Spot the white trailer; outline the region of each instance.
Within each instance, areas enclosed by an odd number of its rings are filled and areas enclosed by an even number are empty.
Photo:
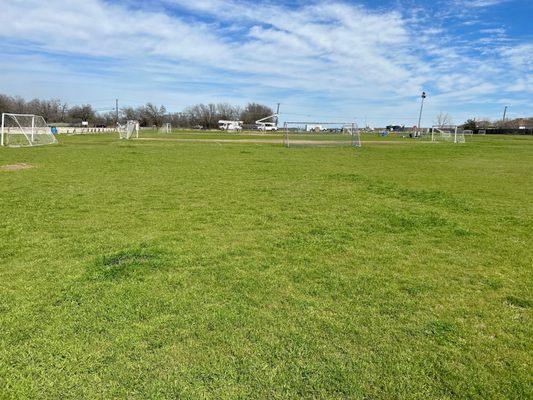
[[[242,130],[243,121],[220,120],[219,120],[218,122],[219,126],[219,129],[224,130],[231,131]]]

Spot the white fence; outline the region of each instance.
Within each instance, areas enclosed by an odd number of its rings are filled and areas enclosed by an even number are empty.
[[[74,127],[57,127],[57,129],[58,133],[63,134],[83,134],[106,133],[115,133],[117,128],[113,127],[100,128]]]

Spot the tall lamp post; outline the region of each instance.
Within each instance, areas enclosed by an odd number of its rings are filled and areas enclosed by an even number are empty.
[[[418,122],[417,129],[417,137],[420,136],[420,127],[422,115],[424,102],[424,99],[427,97],[426,92],[422,92],[421,97],[421,104],[420,109]]]
[[[507,112],[508,106],[505,106],[502,119],[502,125],[505,125],[505,121]]]

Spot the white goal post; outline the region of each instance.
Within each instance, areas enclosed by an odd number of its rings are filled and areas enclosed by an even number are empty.
[[[118,128],[119,136],[120,139],[125,139],[138,138],[139,136],[139,122],[134,120],[128,120],[125,125],[118,124]]]
[[[57,140],[51,130],[42,116],[31,114],[2,113],[0,133],[0,145],[12,147],[33,146],[57,143]]]
[[[160,132],[165,133],[171,133],[172,131],[171,123],[164,123],[159,130]]]
[[[444,126],[433,126],[430,130],[431,137],[431,141],[435,142],[436,141],[446,141],[456,143],[465,143],[464,130],[454,125],[448,125]]]
[[[288,121],[284,123],[284,147],[307,146],[328,146],[332,147],[339,146],[362,147],[361,138],[359,129],[355,122],[319,122],[297,121]]]

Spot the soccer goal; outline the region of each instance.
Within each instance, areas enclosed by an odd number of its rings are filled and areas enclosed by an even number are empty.
[[[125,125],[118,124],[118,130],[120,139],[125,139],[138,138],[139,136],[139,122],[134,120],[129,120]]]
[[[159,127],[159,131],[163,133],[170,134],[172,131],[171,123],[165,123],[165,125],[164,123],[160,129]]]
[[[43,145],[57,143],[57,140],[51,130],[42,116],[26,114],[2,113],[1,126],[1,135],[0,144],[3,146],[17,147]]]
[[[342,146],[355,147],[361,147],[361,139],[359,130],[355,122],[296,122],[290,121],[284,123],[284,143],[285,147],[311,146],[334,147]]]
[[[464,131],[457,126],[451,125],[446,126],[434,126],[430,129],[431,141],[444,141],[456,143],[465,143],[465,138]]]

